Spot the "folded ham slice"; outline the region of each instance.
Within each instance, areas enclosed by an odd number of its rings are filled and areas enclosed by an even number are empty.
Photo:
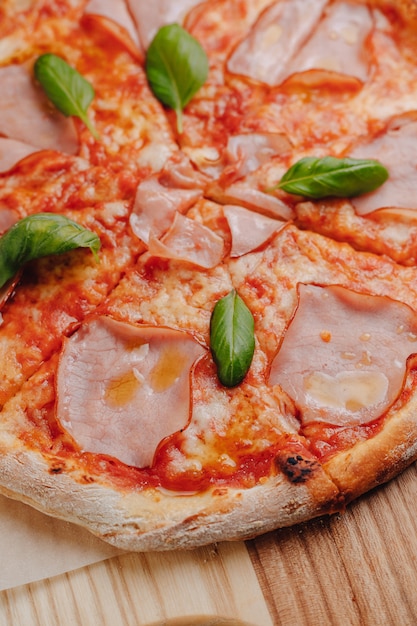
[[[290,220],[293,216],[292,208],[270,193],[255,188],[245,180],[238,180],[223,190],[223,196],[218,196],[219,200],[223,199],[227,203],[241,205],[253,210],[277,219]]]
[[[232,244],[230,254],[231,257],[238,257],[255,250],[271,238],[273,234],[284,227],[285,223],[279,220],[273,219],[240,206],[232,205],[225,205],[223,209],[226,218],[231,232],[232,240]]]
[[[269,162],[272,157],[288,153],[291,149],[291,144],[288,138],[284,135],[280,133],[244,133],[233,135],[229,137],[225,152],[227,163],[222,178],[227,179],[229,183],[257,170],[262,165]]]
[[[64,116],[51,105],[40,88],[35,85],[29,66],[16,64],[0,67],[0,81],[2,92],[0,103],[0,133],[11,139],[17,140],[33,146],[37,149],[49,149],[71,154],[76,154],[78,150],[78,139],[72,119]]]
[[[186,332],[159,327],[137,327],[105,317],[99,317],[83,324],[77,332],[66,340],[61,354],[57,378],[57,416],[65,428],[84,451],[110,455],[129,465],[143,467],[151,465],[156,450],[160,442],[167,436],[186,427],[190,414],[191,392],[191,375],[193,363],[207,351]]]
[[[394,402],[403,388],[408,357],[417,352],[417,314],[406,305],[385,296],[363,295],[339,286],[320,287],[309,285],[299,285],[299,303],[293,318],[285,334],[280,348],[272,363],[269,381],[272,385],[278,384],[292,397],[300,411],[302,423],[318,421],[347,426],[370,422],[381,416]]]
[[[158,238],[168,230],[174,219],[176,212],[184,212],[193,205],[202,194],[201,189],[190,189],[167,187],[161,184],[156,177],[152,177],[141,182],[137,188],[133,211],[130,217],[130,224],[134,234],[148,245],[150,236]]]
[[[151,235],[149,239],[148,250],[151,255],[180,260],[189,262],[203,268],[208,269],[215,267],[221,262],[224,254],[224,240],[211,229],[196,221],[180,214],[176,212],[174,220],[170,228],[164,237],[160,241]]]

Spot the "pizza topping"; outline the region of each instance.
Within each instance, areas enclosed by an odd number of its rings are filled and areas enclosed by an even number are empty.
[[[364,215],[384,207],[411,208],[416,208],[417,130],[417,121],[414,116],[410,117],[405,116],[392,122],[385,133],[377,137],[371,142],[358,146],[349,154],[353,157],[365,159],[371,157],[378,158],[389,170],[389,179],[385,185],[378,190],[356,199],[352,202],[358,215]]]
[[[388,179],[388,172],[382,164],[372,159],[356,159],[348,158],[340,159],[335,157],[327,156],[323,158],[306,157],[296,162],[285,174],[273,189],[280,189],[293,194],[316,199],[332,196],[341,197],[352,197],[372,191],[382,185]]]
[[[49,113],[47,100],[41,90],[34,85],[27,67],[23,65],[10,65],[0,68],[0,78],[2,89],[2,96],[0,102],[0,133],[9,138],[34,146],[32,152],[41,149],[48,149],[60,151],[69,154],[75,154],[78,149],[78,140],[72,120],[68,120],[58,112]]]
[[[213,357],[217,367],[217,371],[220,382],[227,387],[233,387],[241,383],[247,373],[252,362],[255,347],[254,320],[252,314],[236,290],[232,290],[229,294],[218,301],[214,307],[210,322],[210,345]]]
[[[0,289],[27,262],[44,256],[60,254],[79,247],[88,247],[96,255],[100,247],[100,241],[97,235],[62,215],[49,213],[38,213],[22,219],[12,226],[0,239]]]
[[[261,16],[246,38],[240,43],[228,61],[228,68],[231,72],[245,75],[253,79],[273,86],[281,83],[290,76],[311,70],[324,70],[353,76],[358,80],[363,81],[367,79],[369,63],[364,52],[364,44],[373,27],[372,14],[368,7],[344,2],[333,3],[326,11],[327,0],[286,0],[272,4]]]
[[[156,177],[152,177],[140,183],[137,187],[133,211],[130,217],[130,225],[135,235],[142,240],[145,244],[149,244],[150,234],[157,239],[168,230],[173,221],[176,212],[184,212],[194,204],[198,198],[202,196],[202,191],[198,189],[188,189],[167,187],[161,184]]]
[[[228,159],[230,164],[226,172],[229,177],[233,168],[234,178],[240,178],[257,169],[263,164],[267,162],[274,156],[288,152],[291,147],[290,143],[286,136],[280,133],[245,133],[229,137],[226,150]]]
[[[90,14],[100,15],[111,19],[128,32],[133,42],[137,45],[139,45],[139,40],[136,28],[125,3],[124,0],[89,0],[85,9],[85,13]]]
[[[158,29],[167,24],[182,23],[184,17],[189,10],[194,6],[200,3],[203,0],[175,0],[175,3],[171,0],[154,0],[151,4],[142,0],[127,0],[128,6],[135,20],[143,46],[147,48]]]
[[[205,52],[200,43],[185,30],[177,24],[173,24],[161,27],[158,31],[147,50],[146,61],[146,73],[151,88],[154,94],[161,102],[174,110],[176,114],[178,133],[182,133],[182,111],[206,80],[208,75],[208,60]]]
[[[85,324],[70,338],[66,340],[60,360],[57,378],[57,415],[63,425],[84,451],[110,455],[129,465],[144,467],[151,465],[157,447],[164,438],[186,427],[190,416],[191,389],[191,374],[193,363],[206,352],[204,348],[185,332],[158,327],[137,327],[105,317],[100,317]]]
[[[281,82],[286,72],[287,65],[316,27],[327,0],[284,0],[274,3],[263,13],[248,35],[237,47],[228,61],[228,68],[230,72],[247,76],[252,79],[272,85],[276,85]]]
[[[203,190],[206,186],[208,181],[207,176],[194,168],[189,158],[183,153],[175,154],[175,155],[167,164],[163,171],[159,174],[159,179],[161,183],[167,186],[183,189],[190,189],[194,190],[199,189]]]
[[[225,205],[223,209],[226,218],[232,235],[232,245],[230,253],[231,258],[241,256],[256,249],[267,241],[272,235],[283,227],[284,223],[236,205]]]
[[[212,230],[200,223],[184,216],[176,212],[173,223],[168,231],[160,241],[151,234],[149,238],[148,249],[150,254],[156,256],[187,261],[205,269],[213,268],[221,262],[224,254],[224,240]]]
[[[269,382],[274,385],[279,384],[293,399],[300,410],[302,423],[321,421],[339,425],[347,425],[367,423],[381,416],[392,404],[401,392],[404,383],[407,358],[417,350],[417,316],[408,306],[384,296],[375,296],[360,294],[339,286],[322,287],[299,285],[299,303],[294,316],[285,334],[280,348],[272,363]]]
[[[225,195],[227,198],[227,202],[245,206],[251,209],[278,219],[290,220],[293,216],[291,208],[279,199],[270,194],[253,187],[245,181],[237,181],[225,189]]]
[[[19,161],[25,157],[37,151],[38,149],[32,145],[19,141],[5,137],[0,137],[0,172],[4,172],[8,170],[12,167]]]
[[[345,2],[337,2],[330,6],[317,28],[307,42],[288,65],[284,68],[286,76],[314,69],[335,72],[352,76],[362,81],[367,80],[369,63],[364,52],[364,44],[373,27],[373,19],[370,9],[363,5],[355,5]]]
[[[12,227],[19,219],[17,214],[14,210],[2,207],[0,210],[0,235]],[[1,140],[0,145],[1,147]]]
[[[63,59],[53,54],[47,53],[37,58],[34,67],[35,78],[39,81],[47,96],[60,112],[67,116],[74,116],[79,117],[90,131],[95,139],[99,139],[99,135],[92,125],[87,114],[87,110],[95,96],[94,88],[78,71],[73,68]]]

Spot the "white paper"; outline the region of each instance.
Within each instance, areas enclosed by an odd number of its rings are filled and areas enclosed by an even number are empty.
[[[76,525],[49,517],[28,506],[0,495],[0,590],[2,590],[60,574],[96,562],[106,559],[121,553],[121,551],[107,544]]]

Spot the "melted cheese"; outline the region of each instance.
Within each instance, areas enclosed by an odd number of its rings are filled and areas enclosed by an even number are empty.
[[[338,372],[334,377],[323,372],[312,372],[303,377],[303,384],[307,399],[307,403],[337,414],[340,410],[353,414],[372,405],[379,405],[384,402],[387,396],[389,381],[387,376],[383,372],[367,371],[348,371],[344,372]]]

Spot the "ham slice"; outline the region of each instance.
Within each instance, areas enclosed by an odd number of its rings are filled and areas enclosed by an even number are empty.
[[[223,209],[226,218],[231,232],[232,240],[232,245],[230,253],[230,257],[238,257],[248,253],[258,248],[272,237],[274,233],[283,228],[285,223],[279,220],[273,219],[240,206],[232,205],[225,205]]]
[[[364,43],[373,26],[372,14],[366,6],[342,2],[332,3],[326,11],[327,0],[285,0],[274,4],[263,13],[247,38],[242,41],[228,60],[228,69],[233,73],[246,75],[253,79],[273,86],[281,83],[291,75],[312,70],[325,70],[327,80],[329,71],[345,74],[364,81],[368,74],[368,61],[366,57]],[[309,73],[307,79],[311,84],[312,78]],[[315,74],[314,83],[318,80]]]
[[[254,171],[273,157],[288,152],[291,148],[291,144],[285,135],[278,133],[250,133],[236,135],[229,137],[226,150],[226,154],[229,165],[224,175],[230,176],[233,169],[233,179],[241,178]]]
[[[272,363],[269,382],[273,385],[278,384],[292,397],[300,411],[302,423],[318,421],[347,426],[369,422],[381,416],[395,401],[404,386],[407,358],[417,351],[417,314],[406,305],[384,296],[375,296],[359,294],[339,286],[324,287],[299,285],[299,302],[294,316],[285,334],[280,348]]]
[[[159,176],[159,180],[164,186],[186,189],[194,189],[198,188],[204,190],[209,180],[206,175],[194,168],[189,158],[183,153],[176,153],[165,166]]]
[[[164,25],[172,23],[182,23],[188,11],[203,1],[201,0],[154,0],[151,2],[145,2],[142,0],[127,0],[127,4],[135,20],[141,41],[144,48],[147,49],[158,29]]]
[[[369,70],[369,61],[366,54],[365,42],[372,30],[374,24],[370,9],[364,5],[353,4],[345,2],[338,2],[331,5],[325,13],[321,22],[308,41],[286,67],[282,78],[310,70],[324,70],[327,75],[328,71],[352,76],[363,82],[367,79]],[[307,81],[311,82],[311,76],[307,75]]]
[[[167,436],[186,427],[189,420],[191,399],[191,374],[193,363],[206,352],[204,348],[185,332],[159,327],[137,327],[105,317],[99,317],[83,324],[76,333],[66,340],[60,358],[57,379],[57,415],[62,424],[84,451],[112,456],[129,465],[143,467],[151,465],[158,445]]]
[[[202,195],[202,189],[188,189],[167,187],[161,184],[156,177],[152,177],[143,181],[138,185],[136,193],[133,211],[130,217],[130,225],[135,235],[148,245],[150,236],[158,238],[168,230],[175,216],[176,212],[184,212],[194,204]]]
[[[389,207],[396,207],[402,209],[417,209],[417,197],[416,193],[417,183],[417,120],[415,116],[406,115],[391,122],[386,132],[367,144],[359,145],[348,154],[354,158],[373,158],[378,160],[389,170],[389,179],[375,191],[355,198],[351,201],[359,215],[364,215],[379,209]]]
[[[18,214],[13,210],[6,207],[0,207],[0,237],[4,233],[16,223],[19,219]],[[0,143],[1,146],[1,140]]]
[[[0,137],[0,172],[4,172],[10,169],[19,161],[29,155],[37,151],[39,149],[32,145],[19,141],[5,137]]]
[[[57,111],[49,102],[39,87],[34,84],[29,67],[25,65],[11,65],[0,68],[0,80],[2,91],[2,96],[0,100],[0,134],[12,139],[32,145],[37,149],[49,149],[71,154],[76,154],[78,150],[78,139],[72,119],[66,117]]]
[[[228,203],[233,204],[242,205],[266,215],[279,219],[288,220],[292,219],[293,215],[292,209],[282,201],[271,194],[254,188],[250,185],[240,180],[225,188],[223,194]]]
[[[139,37],[135,25],[126,5],[125,0],[89,0],[85,8],[85,13],[103,16],[110,19],[126,30],[134,43],[139,47]]]
[[[209,269],[218,265],[222,260],[224,253],[224,240],[212,230],[200,223],[184,216],[176,212],[172,226],[163,238],[159,240],[152,236],[149,240],[148,250],[151,255],[160,257],[180,260],[192,263],[202,268]]]
[[[247,37],[241,41],[229,58],[227,65],[228,70],[232,73],[248,76],[252,79],[272,85],[276,85],[280,83],[285,75],[287,66],[316,27],[328,0],[282,0],[273,4],[263,12]]]

